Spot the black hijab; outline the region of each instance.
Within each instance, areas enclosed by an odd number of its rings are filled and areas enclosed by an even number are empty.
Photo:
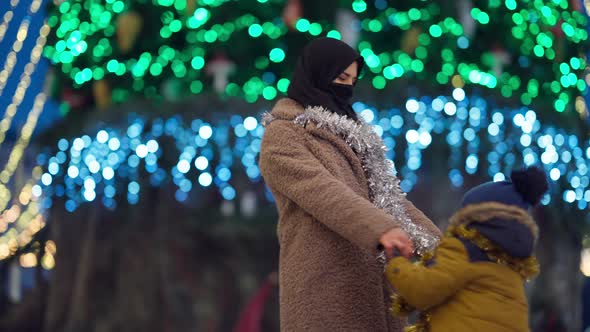
[[[344,42],[331,38],[320,38],[312,41],[306,46],[298,60],[287,94],[289,98],[293,99],[305,107],[312,106],[321,106],[335,113],[357,120],[357,117],[351,106],[352,88],[338,84],[333,83],[334,79],[356,60],[359,73],[364,65],[364,61],[360,54]]]

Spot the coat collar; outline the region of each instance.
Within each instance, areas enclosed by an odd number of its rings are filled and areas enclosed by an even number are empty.
[[[401,190],[394,163],[385,156],[386,149],[380,136],[374,131],[372,126],[360,120],[358,122],[320,107],[309,107],[305,109],[292,99],[281,99],[270,113],[263,114],[262,122],[265,126],[276,119],[291,121],[304,127],[311,122],[319,129],[325,130],[343,139],[357,155],[360,160],[368,182],[370,201],[378,208],[391,215],[404,231],[412,238],[418,254],[421,254],[434,249],[439,240],[422,226],[413,222],[407,214],[404,202],[406,194]]]
[[[270,120],[267,122],[271,122],[274,120],[281,120],[292,121],[298,116],[304,113],[304,108],[298,103],[294,99],[284,98],[278,101],[275,105],[270,113],[263,114],[263,125],[265,120]]]

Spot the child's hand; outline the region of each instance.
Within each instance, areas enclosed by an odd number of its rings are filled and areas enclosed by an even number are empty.
[[[412,241],[410,239],[407,233],[400,228],[395,228],[382,235],[380,239],[380,243],[384,248],[386,252],[388,258],[392,258],[394,255],[394,250],[398,250],[403,257],[410,258],[412,255],[414,250]]]

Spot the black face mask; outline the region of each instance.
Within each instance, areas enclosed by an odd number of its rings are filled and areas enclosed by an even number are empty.
[[[357,117],[350,104],[353,87],[349,85],[336,84],[332,81],[339,76],[351,63],[356,62],[360,73],[364,65],[364,61],[358,52],[342,41],[330,38],[318,38],[308,44],[304,49],[298,61],[287,93],[290,98],[295,100],[304,107],[312,106],[320,106],[335,113],[346,116],[356,121]]]
[[[352,99],[353,93],[353,85],[344,84],[336,83],[332,83],[330,86],[330,90],[334,95],[335,96],[342,101],[347,102],[348,102]]]

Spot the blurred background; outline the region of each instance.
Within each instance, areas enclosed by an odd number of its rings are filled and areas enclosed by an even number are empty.
[[[587,106],[590,78],[587,62],[590,0],[351,0],[1,0],[0,11],[0,331],[278,331],[276,210],[256,164],[262,135],[259,115],[285,94],[297,55],[308,41],[321,35],[341,39],[359,50],[368,63],[356,93],[354,108],[382,136],[411,200],[443,229],[465,190],[484,181],[505,179],[513,168],[534,164],[542,165],[551,179],[551,190],[534,213],[542,231],[537,254],[542,265],[541,276],[527,285],[533,331],[584,331],[590,324],[590,215],[590,120]]]

